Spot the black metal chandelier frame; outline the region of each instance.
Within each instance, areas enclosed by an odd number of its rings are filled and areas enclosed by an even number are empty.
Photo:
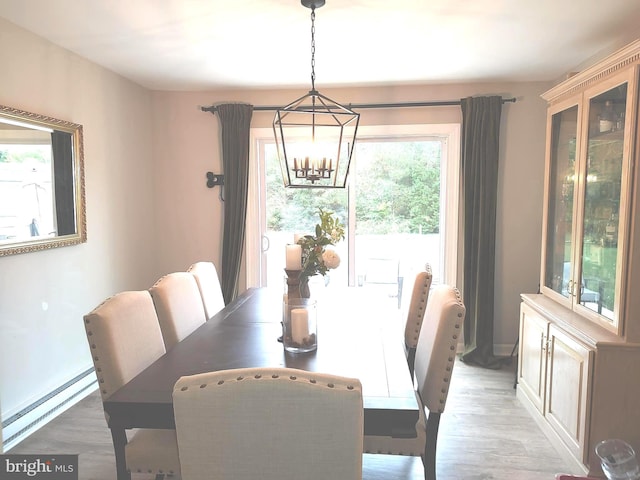
[[[325,0],[301,0],[302,5],[311,9],[311,89],[308,93],[276,111],[273,123],[273,129],[285,187],[296,188],[344,188],[346,185],[357,133],[360,114],[320,93],[315,86],[315,10],[325,4]],[[331,148],[331,156],[314,158],[310,153],[298,157],[293,155],[291,144],[299,142],[299,133],[300,129],[307,129],[311,142],[328,140],[335,148]],[[345,141],[345,134],[348,130],[349,139]],[[346,161],[342,158],[346,153]]]

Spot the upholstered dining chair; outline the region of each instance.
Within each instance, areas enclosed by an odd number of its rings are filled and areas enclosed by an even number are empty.
[[[107,299],[84,317],[85,329],[103,401],[166,352],[153,302],[148,291],[125,291],[117,294]],[[128,433],[124,459],[115,457],[119,471],[123,461],[125,470],[138,473],[179,476],[180,468],[175,430],[149,429],[136,429]]]
[[[427,263],[424,270],[417,274],[415,279],[407,315],[404,334],[405,348],[409,370],[412,378],[414,374],[414,363],[417,344],[426,309],[430,289],[432,282],[432,270],[430,264]]]
[[[204,306],[206,316],[207,320],[220,311],[225,305],[220,282],[215,265],[212,262],[203,261],[192,264],[187,271],[193,274],[198,285]]]
[[[461,332],[465,314],[465,309],[457,289],[447,285],[438,285],[431,291],[419,337],[415,356],[416,396],[422,411],[416,426],[417,438],[397,438],[378,436],[364,436],[364,452],[369,453],[421,456],[424,466],[426,480],[436,480],[436,452],[438,429],[441,415],[444,411],[450,382],[455,360],[458,341]]]
[[[201,295],[197,282],[193,274],[186,272],[174,272],[163,276],[149,289],[157,314],[166,350],[170,350],[173,346],[190,334],[207,320]]]
[[[256,480],[324,480],[329,479],[362,480],[363,399],[359,380],[286,368],[248,368],[205,373],[180,378],[174,386],[173,402],[181,470],[183,480]]]

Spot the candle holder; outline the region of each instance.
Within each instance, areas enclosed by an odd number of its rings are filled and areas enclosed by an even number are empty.
[[[289,299],[295,299],[300,298],[300,279],[302,270],[291,270],[285,268],[285,272],[287,276],[287,286],[288,288],[287,295]]]
[[[304,298],[287,298],[283,303],[283,344],[286,351],[292,353],[305,353],[317,350],[317,322],[316,301]]]

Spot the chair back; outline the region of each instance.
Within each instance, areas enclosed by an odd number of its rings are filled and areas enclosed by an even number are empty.
[[[426,264],[425,270],[418,273],[415,279],[405,326],[405,344],[408,349],[416,349],[420,332],[426,309],[428,297],[432,282],[432,270],[430,264]]]
[[[189,272],[173,272],[160,278],[149,290],[153,301],[164,340],[166,351],[170,350],[173,346],[190,334],[207,320],[201,295],[195,277]]]
[[[148,291],[125,291],[117,294],[107,299],[83,317],[85,328],[102,398],[105,399],[165,353],[165,348],[156,313],[152,299]]]
[[[429,411],[441,413],[444,411],[458,344],[465,316],[465,307],[462,302],[459,291],[455,288],[447,285],[437,285],[430,293],[423,323],[417,345],[415,361],[415,369],[418,391],[423,404]]]
[[[182,480],[218,479],[251,480],[324,480],[329,479],[362,480],[363,412],[362,388],[359,380],[286,368],[248,368],[205,373],[179,378],[172,393]]]
[[[187,271],[193,274],[196,280],[202,299],[207,319],[209,319],[225,307],[225,303],[220,282],[215,265],[211,262],[202,261],[192,264]]]

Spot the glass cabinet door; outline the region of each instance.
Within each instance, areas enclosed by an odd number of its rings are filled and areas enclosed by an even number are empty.
[[[552,115],[549,136],[548,192],[546,219],[546,232],[544,249],[545,258],[543,286],[569,299],[571,295],[571,259],[573,255],[572,245],[574,206],[574,193],[578,175],[578,164],[576,155],[578,127],[578,106],[574,105]]]
[[[623,160],[625,148],[625,114],[627,110],[627,82],[617,86],[590,98],[588,106],[588,139],[586,147],[586,161],[582,214],[581,245],[579,263],[580,283],[575,292],[577,303],[613,322],[616,300],[616,293],[619,289],[617,272],[618,248],[620,233],[620,213],[623,196]]]

